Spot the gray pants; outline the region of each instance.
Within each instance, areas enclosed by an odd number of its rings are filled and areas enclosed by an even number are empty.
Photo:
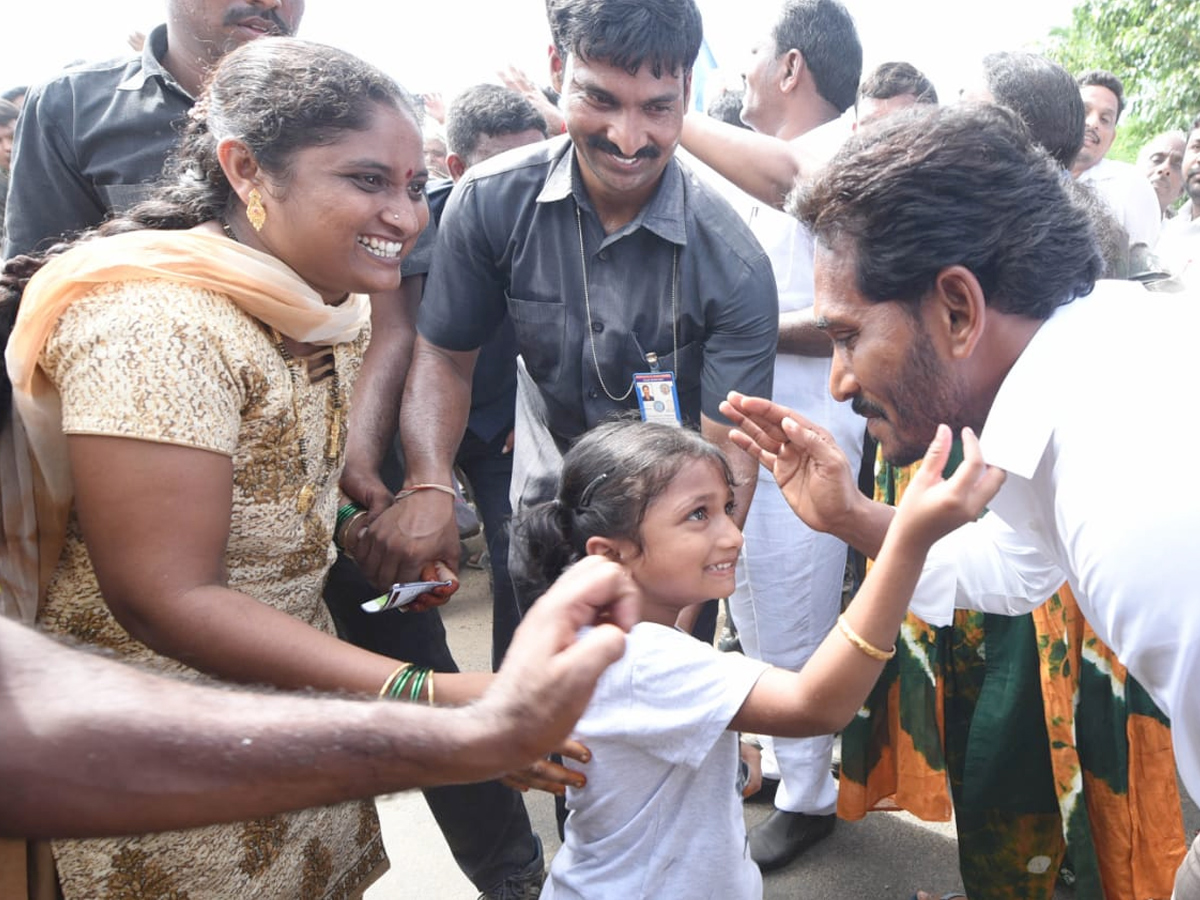
[[[1194,840],[1178,872],[1173,895],[1173,900],[1200,900],[1200,837]]]

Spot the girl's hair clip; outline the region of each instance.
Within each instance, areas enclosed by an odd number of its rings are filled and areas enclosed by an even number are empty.
[[[579,503],[577,508],[581,510],[588,507],[596,490],[609,476],[610,472],[604,472],[597,476],[587,484],[581,493]]]

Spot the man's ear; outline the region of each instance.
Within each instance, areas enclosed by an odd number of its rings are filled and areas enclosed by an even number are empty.
[[[234,192],[245,206],[249,194],[252,189],[263,186],[263,172],[252,152],[243,142],[232,138],[221,141],[217,146],[218,160]]]
[[[794,48],[789,50],[783,55],[780,76],[780,90],[784,93],[788,93],[796,89],[800,84],[805,71],[806,64],[803,54],[800,50]]]
[[[446,157],[446,166],[452,180],[456,182],[462,177],[467,168],[467,163],[458,154],[452,153],[448,153]]]
[[[691,109],[691,92],[693,76],[693,70],[689,69],[684,76],[684,110],[685,112]]]
[[[562,94],[564,85],[564,81],[565,59],[560,56],[556,47],[552,43],[548,48],[548,54],[550,69],[550,85],[557,93]]]
[[[973,354],[983,334],[986,320],[986,298],[977,277],[966,266],[954,265],[941,270],[936,277],[934,287],[927,299],[926,310],[933,318],[932,327],[937,329],[937,340],[954,360],[966,360]]]

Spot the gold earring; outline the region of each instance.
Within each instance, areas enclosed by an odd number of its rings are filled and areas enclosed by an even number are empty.
[[[267,217],[267,213],[262,201],[262,197],[257,188],[252,188],[248,196],[246,211],[247,219],[256,232],[260,232],[264,226]]]

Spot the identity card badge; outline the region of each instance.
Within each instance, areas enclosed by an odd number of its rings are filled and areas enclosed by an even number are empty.
[[[634,389],[637,396],[642,421],[673,425],[681,425],[681,417],[674,373],[667,371],[653,371],[634,374]]]

